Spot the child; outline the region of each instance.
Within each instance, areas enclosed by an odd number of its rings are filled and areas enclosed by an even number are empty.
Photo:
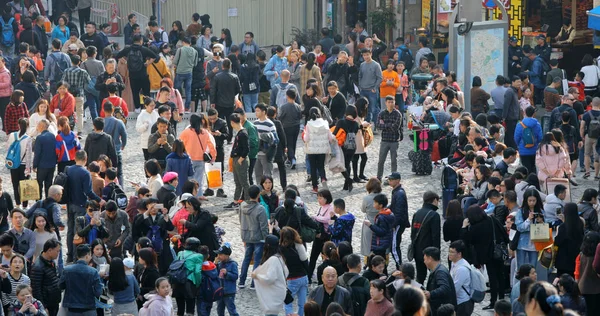
[[[219,272],[219,278],[222,279],[223,289],[223,297],[218,302],[217,310],[219,315],[224,315],[225,307],[227,307],[228,314],[232,316],[237,316],[239,315],[236,310],[235,301],[236,286],[238,277],[238,263],[230,258],[232,252],[230,244],[227,242],[221,246],[219,250],[215,251],[218,256],[219,263],[217,264]]]
[[[202,264],[204,260],[203,256],[198,252],[200,245],[200,240],[194,237],[186,238],[184,249],[178,253],[176,260],[183,260],[185,268],[187,272],[187,278],[184,283],[183,279],[174,284],[173,295],[175,297],[177,305],[177,315],[183,316],[186,312],[188,315],[193,314],[196,306],[195,301],[197,289],[200,284],[202,276]]]
[[[117,181],[117,169],[113,167],[111,167],[106,170],[105,175],[105,179],[104,179],[106,184],[102,190],[102,199],[106,201],[113,199],[113,190],[114,192],[116,186],[118,186]]]
[[[393,60],[389,60],[387,63],[387,67],[382,73],[382,80],[380,86],[380,90],[381,108],[385,108],[385,98],[388,96],[396,96],[397,90],[400,86],[400,79],[399,75],[395,70],[395,64]]]
[[[390,209],[386,207],[388,203],[387,197],[383,194],[378,194],[373,199],[373,206],[378,212],[374,220],[374,224],[367,220],[363,223],[372,230],[373,234],[371,244],[371,250],[374,254],[386,257],[388,253],[390,248],[391,250],[395,219]]]
[[[333,217],[335,219],[334,223],[328,227],[331,237],[331,241],[335,243],[336,247],[340,242],[345,241],[352,242],[352,232],[355,221],[355,218],[353,214],[346,212],[345,207],[345,203],[343,199],[336,199],[333,203],[334,207],[334,211],[337,215]]]
[[[452,128],[452,131],[455,136],[459,136],[460,132],[460,113],[461,109],[459,107],[455,106],[450,106],[449,108],[449,112],[452,119],[452,123],[448,122],[447,124]]]
[[[519,102],[522,114],[523,113],[524,113],[526,108],[530,106],[531,106],[530,97],[531,99],[532,91],[528,88],[527,88],[520,99]]]
[[[405,73],[406,69],[405,61],[398,61],[396,64],[396,72],[398,73],[400,84],[397,88],[395,98],[398,109],[401,113],[405,113],[405,104],[407,100],[408,96],[408,91],[410,87],[408,75]]]
[[[34,315],[39,316],[43,316],[47,315],[46,311],[42,303],[36,299],[32,295],[32,291],[31,287],[27,284],[21,284],[16,287],[17,300],[14,301],[12,305],[13,307],[13,315],[24,316]]]
[[[222,236],[224,236],[226,232],[225,231],[224,229],[217,225],[214,224],[216,224],[218,220],[218,216],[216,214],[212,214],[211,212],[211,218],[215,229],[215,233],[218,239],[219,246],[223,244],[223,241]]]
[[[202,267],[200,289],[198,293],[197,300],[197,307],[199,316],[210,316],[213,303],[213,295],[216,293],[209,293],[206,289],[211,287],[207,284],[214,283],[221,284],[219,277],[219,273],[215,264],[210,259],[210,254],[208,246],[200,246],[199,252],[203,257],[204,263],[203,261]]]
[[[144,303],[144,306],[140,309],[139,314],[140,316],[159,315],[169,316],[172,315],[172,300],[170,296],[171,292],[171,285],[166,277],[160,277],[155,281],[156,294],[148,294],[145,296],[149,299]]]
[[[505,129],[501,122],[500,118],[494,113],[488,115],[487,119],[490,127],[495,126],[499,129],[499,134],[496,139],[496,142],[504,143]],[[491,135],[491,130],[490,133]]]

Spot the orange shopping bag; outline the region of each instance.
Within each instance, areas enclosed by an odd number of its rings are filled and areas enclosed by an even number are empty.
[[[213,164],[206,163],[208,164],[205,164],[205,170],[208,180],[208,188],[211,189],[218,189],[222,188],[223,185],[222,181],[221,168],[221,162],[217,162]]]

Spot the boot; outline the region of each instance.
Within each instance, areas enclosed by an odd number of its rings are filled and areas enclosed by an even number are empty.
[[[218,189],[217,192],[217,197],[223,198],[227,198],[227,195],[225,194],[223,189]]]
[[[348,190],[350,193],[353,189],[353,180],[349,178],[346,180],[348,183]]]
[[[214,191],[211,189],[206,189],[203,195],[206,196],[212,196],[214,195]]]

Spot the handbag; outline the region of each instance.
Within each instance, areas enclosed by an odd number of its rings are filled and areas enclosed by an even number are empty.
[[[496,260],[500,260],[504,261],[508,259],[508,249],[507,244],[503,242],[499,243],[496,242],[495,228],[495,224],[492,218],[490,216],[489,218],[492,224],[493,236],[494,247],[493,248],[493,259]]]
[[[558,247],[553,244],[547,246],[543,249],[539,251],[538,258],[539,263],[546,269],[550,269],[554,266]]]
[[[21,199],[21,201],[39,200],[40,198],[40,191],[39,186],[37,180],[31,179],[25,179],[27,180],[23,180],[19,181],[19,191]]]
[[[530,227],[530,238],[531,242],[546,242],[550,240],[550,228],[548,223],[539,223],[537,224],[531,224]]]
[[[204,151],[203,156],[203,161],[206,162],[211,162],[213,158],[211,154],[205,151],[203,144],[198,134],[196,134],[200,143],[201,147],[202,150]]]
[[[284,299],[284,303],[287,305],[292,303],[294,300],[293,296],[291,292],[287,286],[286,284],[286,295]],[[285,276],[283,264],[281,260],[280,259],[280,263],[282,266],[282,270],[284,277],[284,279],[286,279]]]
[[[299,233],[302,240],[302,241],[306,243],[314,241],[316,236],[316,230],[306,226],[302,225],[301,218],[301,211],[302,210],[298,209],[296,217],[297,217],[299,228]]]
[[[414,240],[412,240],[407,252],[407,259],[408,261],[412,261],[414,258],[414,244],[418,237],[422,228],[426,222],[428,218],[430,213],[434,211],[432,211],[430,210],[426,215],[418,230],[416,235],[415,236]]]

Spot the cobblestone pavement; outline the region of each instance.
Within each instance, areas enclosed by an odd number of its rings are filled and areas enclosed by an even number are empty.
[[[410,217],[422,204],[422,194],[429,189],[441,194],[440,180],[441,170],[436,168],[430,176],[416,176],[411,171],[411,165],[407,154],[412,148],[412,143],[407,137],[399,146],[398,162],[399,170],[402,176],[402,183],[406,191],[408,200]],[[244,252],[239,232],[239,222],[237,210],[224,210],[223,207],[231,202],[234,189],[232,174],[226,172],[224,176],[225,193],[229,195],[227,199],[211,197],[202,206],[219,216],[218,225],[227,230],[223,241],[230,241],[233,247],[233,258],[241,265]],[[145,182],[143,170],[143,156],[141,148],[139,135],[135,129],[135,120],[130,120],[127,126],[127,130],[129,134],[127,146],[123,153],[124,165],[125,190],[128,195],[134,194],[134,188],[129,185],[129,181]],[[341,174],[328,175],[328,185],[334,198],[343,198],[347,206],[347,210],[355,215],[357,219],[353,232],[353,244],[355,252],[359,252],[361,227],[364,217],[360,210],[362,198],[367,194],[363,184],[355,185],[353,192],[342,191],[343,181]],[[307,176],[304,161],[300,158],[296,170],[288,170],[287,179],[289,184],[297,185],[303,200],[308,207],[310,215],[315,215],[318,206],[316,196],[310,193],[311,188],[309,184],[305,182]],[[240,315],[262,315],[255,291],[248,288],[237,291],[236,304]],[[367,177],[376,176],[377,162],[379,155],[379,136],[378,135],[368,149],[368,159],[366,172]],[[591,187],[598,188],[597,183],[590,179],[584,181],[579,172],[576,180],[581,184],[573,189],[572,198],[578,200],[585,188]],[[9,194],[13,191],[8,170],[2,165],[0,169],[0,175],[4,183],[3,187]],[[482,311],[482,307],[489,304],[489,298],[476,306],[474,315],[493,315],[491,311]],[[402,250],[405,259],[409,241],[410,231],[406,230],[403,237]],[[4,156],[7,149],[6,136],[2,133],[0,145],[0,151]],[[442,263],[446,264],[448,244],[442,241]],[[278,172],[274,171],[275,187],[278,192],[282,191],[278,179]],[[299,139],[297,157],[304,157],[302,143]],[[384,175],[390,174],[390,158],[386,159]],[[91,122],[89,118],[85,124],[86,131],[85,135],[92,131]],[[386,187],[382,193],[390,196],[392,188]],[[179,133],[187,124],[187,120],[179,124]],[[394,269],[393,259],[390,261],[390,272]],[[225,152],[229,154],[230,146],[226,146]],[[216,316],[216,304],[212,314]],[[86,140],[82,139],[82,146]]]

